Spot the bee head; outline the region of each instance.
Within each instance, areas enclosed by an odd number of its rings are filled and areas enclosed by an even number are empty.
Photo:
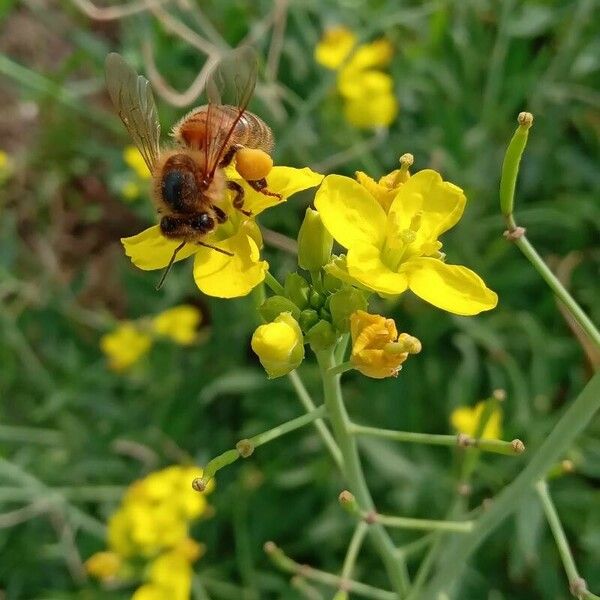
[[[174,211],[180,213],[193,212],[200,192],[195,174],[196,170],[196,166],[191,158],[184,154],[176,154],[168,159],[164,166],[161,182],[161,195],[163,200]]]

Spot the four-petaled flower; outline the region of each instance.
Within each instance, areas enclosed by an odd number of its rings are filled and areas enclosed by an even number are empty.
[[[437,307],[459,315],[474,315],[493,308],[497,305],[497,295],[487,287],[481,278],[467,267],[445,264],[438,237],[457,223],[464,210],[466,199],[461,188],[443,180],[434,170],[423,170],[413,175],[400,186],[387,212],[380,202],[360,183],[347,177],[336,175],[326,177],[316,195],[315,204],[326,227],[336,240],[348,250],[346,257],[337,260],[328,267],[332,274],[385,296],[396,296],[409,289],[422,298]]]
[[[228,220],[205,238],[206,243],[231,253],[226,255],[206,247],[190,243],[185,245],[177,255],[176,262],[194,255],[193,275],[198,288],[207,295],[224,298],[229,298],[247,295],[253,288],[264,280],[268,264],[259,257],[262,244],[262,236],[254,218],[264,210],[277,204],[296,193],[319,185],[323,177],[307,168],[301,169],[280,166],[273,168],[267,178],[268,190],[281,195],[282,199],[257,192],[248,186],[233,169],[228,169],[227,174],[229,178],[241,184],[245,192],[244,208],[252,213],[252,217],[248,218],[232,207],[229,198],[225,199]],[[164,238],[157,224],[136,235],[122,240],[126,253],[137,267],[144,270],[154,270],[166,267],[180,241]]]

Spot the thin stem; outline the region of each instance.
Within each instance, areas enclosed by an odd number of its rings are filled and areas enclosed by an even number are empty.
[[[528,240],[524,234],[514,240],[514,242],[563,304],[597,348],[600,349],[600,333],[589,318],[559,280],[548,267]],[[512,223],[509,222],[510,230],[515,229],[514,222],[511,217]],[[514,227],[510,227],[511,223]]]
[[[467,533],[473,530],[474,521],[457,521],[435,520],[408,518],[396,516],[392,516],[377,514],[372,517],[374,521],[388,527],[414,530],[441,531],[461,533]]]
[[[340,375],[354,368],[353,364],[349,361],[346,361],[331,368],[329,372],[331,376]]]
[[[268,271],[266,271],[264,283],[271,289],[271,291],[277,295],[286,295],[283,287],[271,273]]]
[[[366,426],[351,423],[349,429],[350,433],[354,435],[362,435],[385,438],[401,442],[418,443],[424,444],[460,447],[469,448],[476,448],[483,451],[497,453],[505,455],[516,455],[523,452],[524,447],[519,440],[508,441],[472,438],[463,434],[456,435],[434,434],[430,434],[390,430]]]
[[[555,540],[568,580],[571,593],[580,600],[589,598],[586,583],[579,574],[557,511],[550,495],[546,481],[541,480],[536,483],[535,488],[541,503],[549,525]]]
[[[360,596],[377,600],[397,600],[397,596],[395,593],[377,588],[363,583],[352,580],[343,580],[339,576],[298,563],[289,557],[279,548],[272,542],[265,543],[265,551],[269,556],[274,564],[283,571],[299,575],[307,579],[313,580],[338,589],[342,583],[346,590]]]
[[[340,450],[331,433],[322,418],[314,421],[315,427],[320,435],[334,461],[340,470],[342,470],[342,458]],[[288,374],[288,376],[295,390],[297,395],[307,412],[313,411],[317,408],[315,404],[296,370]]]
[[[523,497],[530,492],[531,488],[560,458],[589,423],[600,407],[600,373],[594,376],[565,412],[522,472],[495,498],[490,507],[476,522],[473,531],[459,539],[453,538],[445,549],[438,572],[424,591],[422,598],[435,598],[438,592],[449,587],[461,574],[468,560],[484,540],[510,515],[517,509]]]
[[[406,558],[415,554],[417,554],[429,546],[435,539],[435,533],[428,533],[420,538],[397,548],[398,553]]]
[[[344,405],[338,375],[330,375],[330,369],[335,366],[335,362],[332,350],[325,350],[317,353],[317,359],[320,367],[324,391],[325,403],[336,440],[340,448],[343,459],[343,470],[344,476],[361,509],[368,512],[374,512],[374,504],[366,482],[359,456],[355,438],[349,432],[350,421]],[[374,523],[369,529],[369,536],[384,564],[394,590],[401,599],[409,588],[409,578],[403,558],[397,555],[393,544],[389,536],[381,524]]]
[[[342,571],[340,576],[343,581],[350,579],[365,536],[368,530],[368,526],[366,522],[362,521],[357,524],[357,525],[351,539],[343,565]]]
[[[286,434],[302,427],[326,415],[327,413],[325,404],[312,411],[286,422],[271,429],[256,435],[249,439],[255,448],[265,444]]]

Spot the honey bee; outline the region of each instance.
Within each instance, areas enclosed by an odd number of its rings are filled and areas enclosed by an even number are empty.
[[[210,73],[206,85],[208,104],[192,110],[173,127],[171,134],[175,142],[171,148],[160,148],[160,125],[155,102],[149,81],[134,71],[118,53],[110,53],[106,59],[106,78],[108,91],[116,110],[152,174],[154,203],[160,216],[160,230],[164,236],[181,242],[176,248],[157,288],[161,286],[179,251],[187,244],[199,244],[229,256],[229,252],[205,242],[204,238],[229,217],[221,206],[228,189],[233,193],[233,207],[249,217],[250,212],[243,209],[244,189],[239,183],[227,179],[224,170],[238,155],[237,170],[252,188],[263,194],[280,197],[267,189],[266,176],[273,165],[270,156],[274,143],[272,131],[259,117],[245,110],[255,88],[257,64],[253,51],[248,48],[241,48],[233,52]],[[222,98],[227,92],[233,96],[233,104],[222,104]]]

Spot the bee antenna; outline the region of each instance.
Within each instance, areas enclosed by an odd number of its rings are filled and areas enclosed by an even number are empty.
[[[198,242],[199,245],[212,249],[227,256],[234,256],[234,254],[221,248],[202,242]]]
[[[179,251],[185,246],[186,242],[184,240],[180,245],[176,247],[171,257],[167,266],[162,275],[160,280],[156,286],[156,291],[160,290],[163,284],[175,261],[175,259]]]

